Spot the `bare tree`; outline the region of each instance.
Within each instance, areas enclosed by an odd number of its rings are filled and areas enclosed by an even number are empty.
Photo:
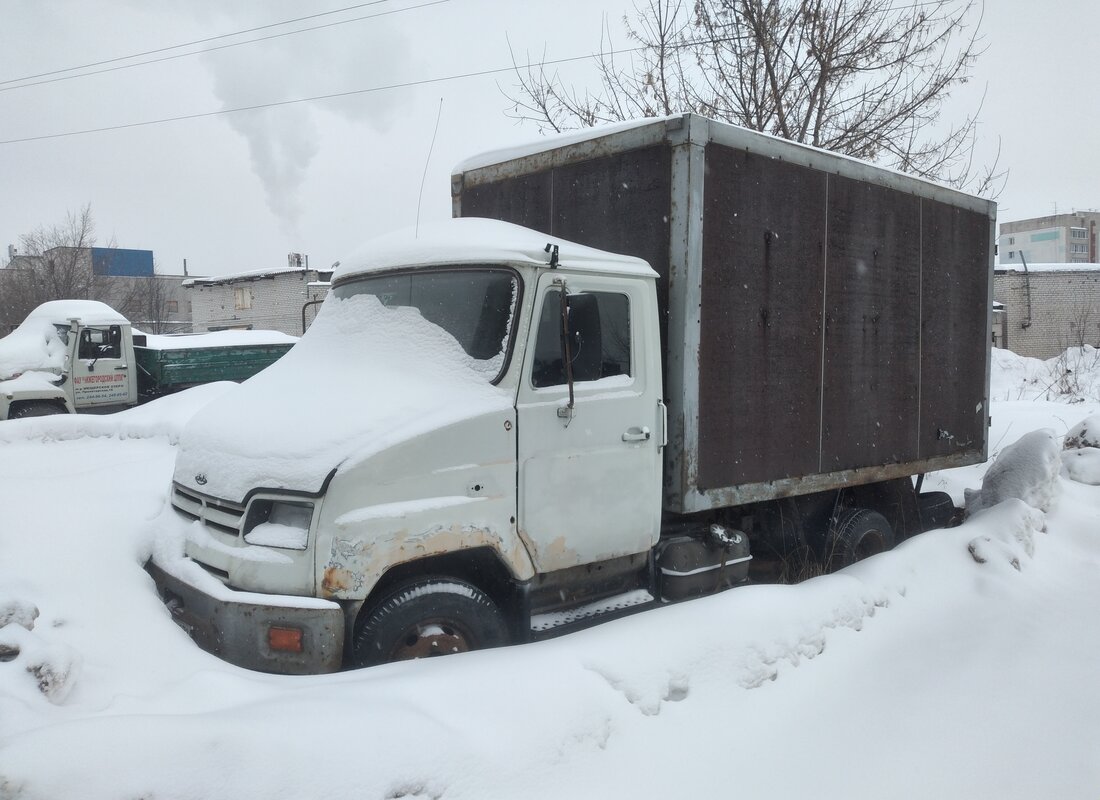
[[[96,241],[94,220],[89,203],[77,212],[68,212],[65,222],[51,226],[44,226],[20,237],[22,254],[36,274],[35,286],[40,302],[56,299],[86,299],[92,296],[94,288],[94,275],[88,249],[94,246]]]
[[[99,299],[117,308],[129,301],[120,295],[119,286],[106,276],[97,275],[93,263],[92,248],[96,246],[95,225],[90,203],[76,212],[69,212],[62,223],[42,227],[21,236],[19,253],[0,273],[0,329],[15,327],[34,308],[44,302],[61,299]],[[106,247],[116,247],[112,239]]]
[[[4,335],[15,328],[37,304],[37,290],[35,286],[35,274],[33,270],[21,266],[22,257],[16,259],[4,269],[0,269],[0,336]]]
[[[157,275],[155,263],[152,275],[121,275],[110,273],[110,254],[93,253],[96,242],[94,218],[89,204],[77,212],[68,214],[64,222],[51,226],[43,226],[20,238],[21,251],[0,273],[0,336],[15,327],[37,306],[44,302],[61,299],[94,299],[105,303],[152,333],[170,332],[175,329],[189,327],[185,319],[174,323],[169,320],[178,302],[173,291],[179,277]],[[113,238],[106,245],[107,249],[117,247]],[[99,264],[96,258],[105,256],[105,262]]]
[[[178,283],[179,279],[156,275],[154,266],[154,277],[148,278],[134,279],[133,288],[124,305],[131,320],[140,325],[147,333],[160,334],[177,332],[182,323],[170,321],[170,302],[176,302],[171,287],[173,283]]]
[[[19,323],[36,305],[49,300],[71,298],[83,299],[92,296],[94,285],[94,276],[88,248],[95,244],[95,227],[90,205],[86,205],[77,212],[67,214],[65,221],[54,226],[44,226],[20,237],[20,253],[0,274],[0,316],[8,326]]]
[[[559,131],[628,119],[691,111],[781,137],[868,160],[980,193],[993,194],[1004,181],[995,166],[975,168],[973,154],[980,106],[957,122],[944,126],[942,116],[953,90],[968,81],[973,65],[983,50],[978,34],[983,11],[982,0],[694,0],[638,0],[633,20],[623,19],[632,48],[616,53],[605,25],[600,53],[594,57],[600,87],[592,91],[569,85],[542,64],[515,66],[518,83],[511,113],[520,120],[533,121],[544,131]]]

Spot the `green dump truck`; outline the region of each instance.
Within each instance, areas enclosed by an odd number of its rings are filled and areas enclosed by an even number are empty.
[[[297,338],[273,331],[237,331],[171,336],[146,335],[134,331],[129,320],[102,302],[81,300],[50,301],[36,308],[17,330],[0,340],[0,420],[63,413],[107,413],[186,388],[213,381],[243,381],[276,361],[293,346]]]

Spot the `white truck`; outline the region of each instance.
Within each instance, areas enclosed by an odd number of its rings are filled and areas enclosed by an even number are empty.
[[[133,337],[130,322],[115,310],[100,302],[81,300],[60,300],[46,303],[36,308],[14,332],[0,340],[0,420],[62,413],[110,411],[136,404],[138,397],[138,384],[134,376]]]
[[[151,336],[135,333],[128,319],[104,303],[87,300],[57,300],[39,305],[15,331],[0,340],[0,420],[69,413],[108,413],[133,406],[139,402],[194,385],[221,380],[241,381],[274,362],[295,344],[296,338],[272,331],[240,331],[170,336]]]
[[[531,640],[616,615],[737,585],[752,576],[773,579],[784,565],[805,557],[830,570],[889,548],[899,539],[950,522],[955,509],[945,495],[919,491],[923,472],[983,461],[987,449],[989,327],[994,204],[937,185],[688,114],[470,162],[452,181],[456,216],[480,215],[375,241],[336,270],[331,295],[298,347],[273,367],[199,412],[182,434],[171,495],[185,554],[162,549],[147,567],[173,614],[202,647],[240,666],[280,673],[311,673]],[[322,401],[328,415],[305,425],[301,410]]]

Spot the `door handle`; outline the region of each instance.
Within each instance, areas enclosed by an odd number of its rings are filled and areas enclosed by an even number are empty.
[[[652,436],[650,429],[646,426],[639,427],[632,427],[622,434],[622,441],[627,442],[636,442],[649,440]]]
[[[128,365],[124,364],[122,365],[117,366],[113,369],[116,371],[121,371],[128,370]]]

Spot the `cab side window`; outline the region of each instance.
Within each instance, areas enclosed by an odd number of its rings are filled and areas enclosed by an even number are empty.
[[[78,351],[78,358],[85,359],[112,358],[117,359],[122,357],[121,348],[121,326],[111,326],[107,328],[84,328],[80,333],[80,341]]]
[[[606,377],[632,374],[629,298],[624,294],[609,292],[582,292],[566,294],[566,312],[568,320],[569,346],[573,379],[575,383],[598,380]],[[565,357],[566,350],[565,333],[562,323],[562,299],[560,290],[552,290],[545,295],[538,326],[532,374],[533,385],[538,388],[567,384]]]

